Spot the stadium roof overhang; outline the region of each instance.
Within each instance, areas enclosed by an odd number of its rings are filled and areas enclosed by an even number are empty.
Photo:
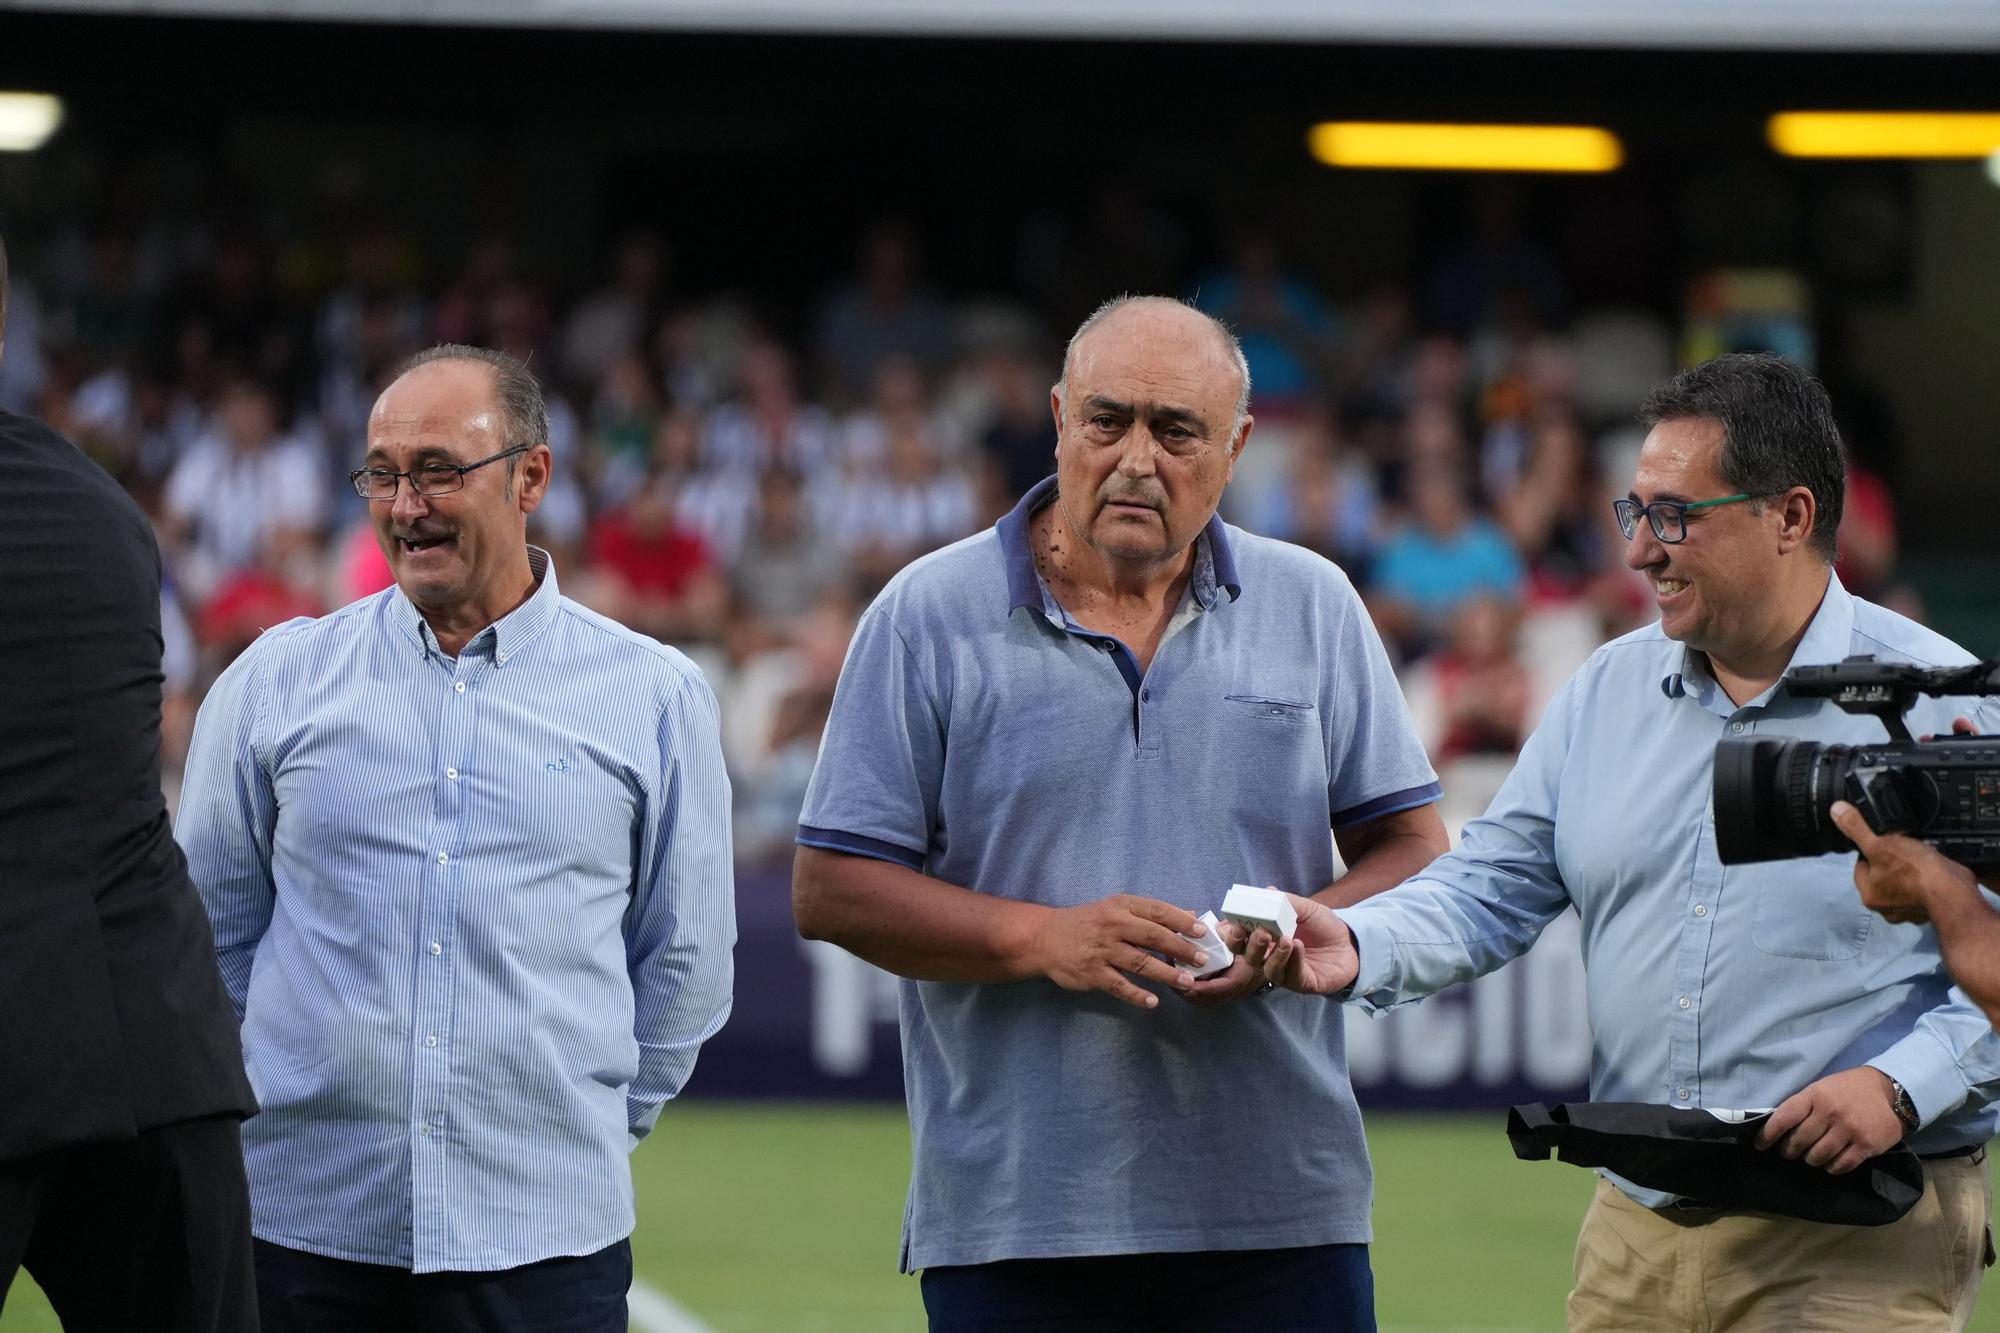
[[[987,0],[0,0],[0,9],[192,17],[603,29],[651,29],[711,32],[1140,40],[1148,39],[1413,44],[1863,51],[2000,52],[2000,5],[1991,0],[1451,0]]]

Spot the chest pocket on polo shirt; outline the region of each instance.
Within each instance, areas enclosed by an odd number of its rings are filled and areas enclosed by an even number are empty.
[[[1755,898],[1751,929],[1753,943],[1763,952],[1778,956],[1827,961],[1850,959],[1860,954],[1870,934],[1874,917],[1863,905],[1852,880],[1852,860],[1840,855],[1754,864],[1731,869],[1731,880],[1739,884],[1754,876]]]
[[[1259,694],[1226,694],[1224,702],[1242,714],[1276,723],[1304,724],[1313,720],[1315,704]]]

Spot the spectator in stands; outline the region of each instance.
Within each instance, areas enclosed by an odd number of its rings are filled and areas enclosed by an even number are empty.
[[[1302,420],[1298,446],[1283,485],[1269,488],[1255,513],[1249,516],[1249,526],[1263,534],[1301,545],[1337,563],[1357,585],[1366,586],[1384,534],[1381,498],[1374,472],[1360,455],[1347,447],[1340,429],[1330,416],[1314,413]]]
[[[764,338],[745,347],[738,369],[739,395],[710,413],[703,431],[701,461],[705,469],[733,471],[750,476],[771,465],[786,466],[817,481],[834,463],[834,434],[831,419],[823,409],[800,399],[790,355],[776,342]]]
[[[164,495],[166,544],[182,584],[200,602],[236,572],[254,567],[267,554],[289,569],[295,556],[313,551],[327,511],[325,467],[318,449],[300,438],[284,434],[274,392],[259,382],[245,379],[230,384],[218,405],[214,427],[187,451],[167,479]]]
[[[489,301],[494,293],[517,281],[519,263],[516,244],[506,235],[487,235],[470,247],[457,276],[439,296],[433,310],[435,336],[443,343],[467,343],[487,330]]]
[[[1530,566],[1532,602],[1566,602],[1586,595],[1595,581],[1612,567],[1612,548],[1601,516],[1609,496],[1579,423],[1566,410],[1545,410],[1534,418],[1525,463],[1513,485],[1499,494],[1495,504],[1497,522],[1512,546]]]
[[[759,476],[753,522],[730,567],[731,593],[737,612],[764,627],[767,635],[801,616],[831,593],[845,587],[851,575],[841,551],[812,528],[801,478],[787,468],[768,468]]]
[[[1472,597],[1491,596],[1518,605],[1526,589],[1525,571],[1520,558],[1498,528],[1472,508],[1461,472],[1448,466],[1434,465],[1416,469],[1409,481],[1410,520],[1389,538],[1373,571],[1370,607],[1380,631],[1399,645],[1407,657],[1419,656],[1438,643],[1453,612]]]
[[[619,240],[612,257],[608,282],[580,300],[564,322],[559,341],[562,371],[567,383],[580,387],[599,384],[616,359],[643,350],[644,341],[661,317],[668,257],[665,244],[656,233],[640,230]]]
[[[877,368],[867,403],[839,422],[837,456],[842,476],[850,480],[882,470],[889,462],[891,435],[903,431],[914,431],[929,440],[941,459],[957,461],[963,451],[954,423],[934,411],[922,368],[913,358],[899,354],[885,358]]]
[[[200,905],[173,842],[162,792],[162,594],[159,557],[146,518],[103,470],[41,423],[0,410],[0,818],[0,1301],[24,1263],[70,1330],[178,1329],[184,1333],[254,1333],[257,1323],[239,1121],[256,1110]],[[0,352],[7,332],[7,260],[0,247]]]
[[[275,544],[266,544],[260,557],[227,573],[201,603],[194,626],[206,676],[211,678],[258,638],[265,628],[300,617],[316,616],[324,610],[324,601],[301,577],[309,549],[295,546],[285,553]],[[292,537],[284,534],[277,541],[290,544]]]
[[[1261,418],[1305,412],[1323,383],[1336,330],[1331,312],[1310,285],[1286,269],[1276,241],[1268,232],[1247,228],[1235,238],[1228,267],[1203,275],[1190,297],[1195,305],[1228,325],[1241,341],[1257,391],[1256,408]]]
[[[625,1333],[634,1215],[628,1154],[687,1080],[699,1047],[729,1013],[734,931],[728,801],[713,695],[687,658],[564,599],[547,553],[526,543],[526,524],[548,484],[547,421],[539,388],[522,363],[498,352],[447,345],[416,356],[376,404],[356,488],[366,496],[398,586],[319,620],[295,620],[269,631],[218,680],[199,713],[178,830],[207,909],[261,1108],[245,1137],[264,1325],[297,1333],[394,1327],[470,1333],[500,1328]]]
[[[921,421],[895,422],[885,442],[886,455],[878,472],[865,472],[834,489],[820,525],[845,552],[859,573],[876,587],[913,558],[971,533],[975,522],[976,502],[972,485],[962,473],[941,464]]]
[[[1516,651],[1516,633],[1520,615],[1518,606],[1499,598],[1476,596],[1461,603],[1448,618],[1442,646],[1421,661],[1408,682],[1411,707],[1434,765],[1440,768],[1466,756],[1513,756],[1519,749],[1528,721],[1530,674]]]
[[[656,471],[623,506],[598,516],[589,537],[590,563],[581,600],[629,628],[671,644],[716,639],[726,609],[727,585],[705,541],[677,517],[677,494],[672,476]]]
[[[906,226],[886,222],[873,228],[863,242],[859,278],[829,294],[819,313],[814,348],[828,399],[838,405],[856,402],[871,384],[882,362],[893,355],[911,358],[926,371],[938,370],[951,348],[951,326],[941,302],[919,283],[916,243]]]
[[[766,864],[788,858],[794,849],[798,817],[820,748],[842,665],[855,627],[857,608],[844,587],[828,587],[810,607],[785,625],[782,643],[766,646],[736,673],[724,704],[729,717],[725,741],[734,779],[737,853],[740,861]]]
[[[997,348],[981,360],[992,412],[979,436],[979,446],[998,474],[999,485],[1010,506],[1054,469],[1055,434],[1050,425],[1046,401],[1046,373],[1036,375],[1026,356],[1011,348]]]
[[[708,467],[703,464],[703,417],[694,411],[677,408],[667,412],[656,426],[648,465],[657,474],[671,478],[675,487],[677,519],[700,535],[709,548],[725,564],[734,561],[749,529],[756,502],[756,474],[732,467]],[[609,469],[599,483],[599,505],[619,504],[631,485],[615,469]],[[771,465],[798,476],[787,464]]]
[[[192,275],[168,301],[167,328],[183,329],[193,324],[204,330],[216,360],[230,373],[256,380],[282,394],[293,395],[301,389],[307,333],[274,288],[267,258],[251,236],[231,232],[218,238],[205,270]]]
[[[70,336],[93,370],[107,366],[130,364],[149,344],[161,315],[153,294],[140,286],[135,239],[125,227],[113,223],[98,230],[89,241],[89,272],[85,283],[69,301]]]
[[[590,405],[588,435],[589,470],[597,472],[646,457],[666,405],[650,362],[636,348],[611,357],[595,387]]]
[[[353,457],[364,449],[366,417],[393,367],[423,345],[429,317],[425,302],[411,284],[409,245],[385,224],[371,224],[358,229],[345,246],[346,270],[339,285],[320,302],[314,321],[318,408],[331,452],[337,458]]]
[[[902,1253],[937,1328],[1269,1328],[1271,1311],[1313,1310],[1313,1327],[1369,1328],[1374,1316],[1367,1257],[1369,1177],[1337,1022],[1287,998],[1269,1008],[1243,982],[1244,962],[1199,983],[1174,966],[1196,960],[1197,913],[1246,870],[1352,902],[1415,871],[1445,847],[1436,787],[1372,628],[1346,579],[1315,556],[1223,525],[1215,509],[1251,431],[1248,370],[1229,331],[1175,300],[1125,297],[1105,306],[1075,334],[1052,404],[1058,423],[1057,476],[1038,486],[993,530],[910,567],[868,609],[849,652],[798,832],[793,901],[799,927],[902,975],[907,1085],[916,1155]],[[1256,1147],[1263,1189],[1159,1147],[1193,1125]],[[1334,840],[1351,870],[1332,887]]]

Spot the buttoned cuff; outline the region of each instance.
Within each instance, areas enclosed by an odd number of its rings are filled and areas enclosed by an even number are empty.
[[[1866,1064],[1904,1086],[1919,1116],[1919,1129],[1926,1127],[1955,1109],[1967,1099],[1969,1091],[1949,1050],[1931,1034],[1918,1030]]]
[[[1396,943],[1389,931],[1371,918],[1372,914],[1362,907],[1335,910],[1334,914],[1353,934],[1360,967],[1354,983],[1337,998],[1372,1014],[1381,1012],[1395,1005],[1394,988],[1397,971],[1395,960]]]

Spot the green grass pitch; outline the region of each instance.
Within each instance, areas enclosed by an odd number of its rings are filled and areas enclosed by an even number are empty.
[[[694,1102],[669,1107],[653,1137],[634,1155],[640,1220],[634,1239],[637,1273],[721,1333],[895,1333],[924,1327],[917,1283],[894,1272],[908,1161],[908,1131],[899,1106]],[[1373,1259],[1383,1333],[1526,1333],[1560,1329],[1573,1238],[1591,1186],[1589,1173],[1553,1162],[1522,1163],[1511,1157],[1498,1111],[1475,1116],[1370,1116],[1367,1123],[1378,1176]],[[3,1333],[55,1333],[58,1325],[26,1277],[17,1280],[0,1321]],[[2000,1333],[2000,1295],[1986,1301],[1971,1327],[1979,1333]]]

